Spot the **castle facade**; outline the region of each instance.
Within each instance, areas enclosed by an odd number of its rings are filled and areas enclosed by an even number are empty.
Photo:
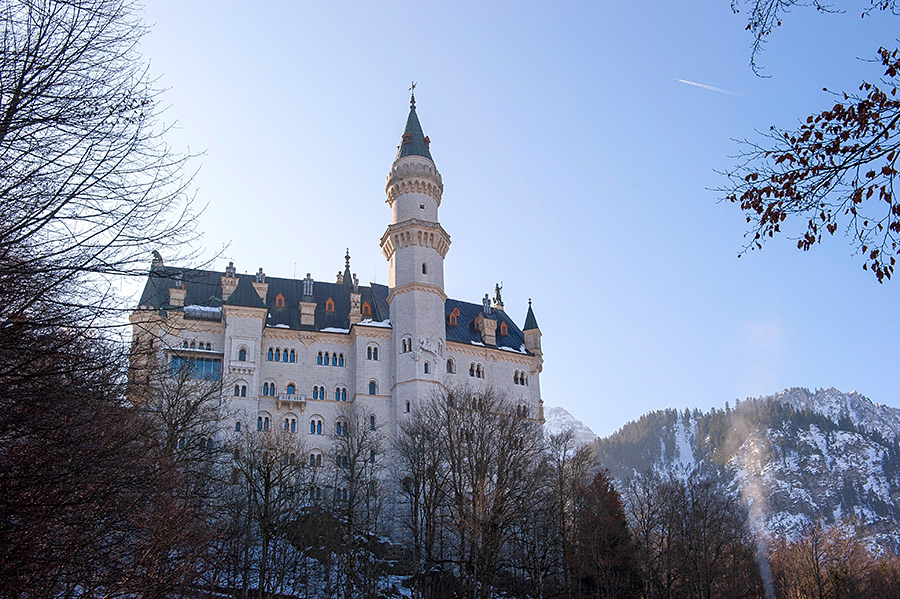
[[[396,436],[401,422],[420,402],[447,388],[493,389],[505,395],[522,417],[543,422],[540,375],[542,369],[541,334],[530,303],[522,329],[507,315],[497,285],[494,296],[472,303],[447,297],[442,269],[450,247],[450,237],[437,219],[444,185],[430,153],[430,139],[423,134],[413,98],[398,153],[387,178],[386,192],[392,218],[379,244],[389,267],[389,284],[362,286],[350,269],[350,255],[345,256],[344,270],[331,282],[268,277],[261,267],[255,275],[238,274],[232,262],[221,272],[166,266],[156,253],[138,308],[132,313],[133,339],[136,371],[149,372],[150,367],[163,365],[173,374],[187,368],[193,378],[222,382],[223,392],[235,414],[235,429],[284,430],[306,436],[312,461],[328,450],[332,435],[340,433],[341,413],[353,401],[371,414],[371,422],[389,438]]]

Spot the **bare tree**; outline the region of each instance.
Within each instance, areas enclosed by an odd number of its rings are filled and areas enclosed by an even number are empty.
[[[383,490],[378,490],[382,483],[384,444],[381,428],[375,413],[354,402],[345,405],[337,417],[331,452],[334,462],[334,512],[341,521],[343,530],[340,549],[341,595],[347,599],[355,597],[373,597],[377,596],[379,576],[374,561],[376,541],[380,523]]]
[[[743,141],[737,165],[725,173],[729,181],[721,190],[726,201],[739,205],[746,215],[749,241],[743,252],[762,247],[766,240],[782,233],[797,234],[797,247],[805,251],[822,242],[823,234],[833,235],[839,230],[851,239],[851,243],[862,256],[864,269],[871,270],[879,282],[892,278],[900,245],[900,207],[894,189],[900,152],[900,101],[897,96],[900,50],[887,45],[877,49],[877,61],[883,70],[881,83],[862,82],[857,92],[835,92],[826,109],[810,114],[797,129],[772,128],[759,141]],[[795,7],[813,7],[822,12],[832,11],[831,6],[818,0],[732,0],[736,12],[745,4],[749,9],[747,28],[753,36],[751,66],[759,73],[757,58],[767,38],[781,22],[783,15]],[[894,0],[870,0],[862,11],[863,17],[875,13],[900,14],[900,5]]]

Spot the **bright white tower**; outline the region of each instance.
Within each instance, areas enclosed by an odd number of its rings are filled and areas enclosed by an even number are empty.
[[[394,370],[392,383],[397,421],[414,408],[417,402],[432,395],[442,380],[445,369],[444,355],[446,351],[445,304],[447,297],[444,290],[443,262],[450,245],[450,237],[439,224],[438,214],[443,188],[441,177],[429,151],[430,139],[424,135],[418,119],[413,94],[410,104],[410,111],[398,153],[387,179],[386,190],[387,200],[392,212],[392,220],[381,240],[381,248],[389,264],[389,294],[390,318],[393,329]]]

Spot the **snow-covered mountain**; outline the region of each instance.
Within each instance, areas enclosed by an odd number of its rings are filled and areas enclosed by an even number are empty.
[[[843,393],[832,388],[813,391],[796,387],[772,396],[738,402],[736,406],[710,412],[669,410],[652,412],[597,443],[600,461],[621,482],[637,472],[675,470],[685,474],[695,470],[720,479],[731,488],[762,507],[762,522],[772,535],[792,537],[820,517],[829,523],[846,516],[854,516],[873,542],[900,548],[900,410],[875,403],[855,392]]]
[[[544,414],[545,421],[544,426],[544,431],[547,436],[558,434],[569,429],[573,431],[577,445],[587,444],[596,442],[598,438],[596,434],[588,427],[562,407],[555,406],[546,408],[545,407]]]

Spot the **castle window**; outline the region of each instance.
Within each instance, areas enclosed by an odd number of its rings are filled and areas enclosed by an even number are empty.
[[[338,364],[338,354],[332,354],[332,358],[331,365],[333,366],[337,366]]]
[[[362,303],[361,311],[362,315],[370,317],[372,313],[371,307],[369,303],[367,301]]]
[[[483,369],[482,367],[479,363],[476,367],[476,377],[479,378],[483,378]]]
[[[427,267],[426,263],[422,263],[422,274],[427,274]]]
[[[311,467],[322,467],[322,457],[321,453],[314,452],[310,454],[309,463]]]
[[[292,348],[290,351],[290,362],[293,363],[296,361],[296,355],[294,350]]]
[[[240,387],[239,385],[235,385],[234,388],[234,395],[235,397],[239,397],[240,395]]]
[[[328,298],[325,303],[325,308],[326,312],[331,313],[335,312],[335,304],[333,299],[332,298]]]
[[[286,393],[289,395],[294,395],[296,391],[296,389],[295,385],[291,383],[287,385],[286,389]]]
[[[367,360],[372,360],[372,347],[368,347],[367,350]]]
[[[346,426],[342,422],[338,421],[335,426],[336,426],[335,432],[336,436],[348,436],[348,430]]]
[[[270,424],[270,420],[269,416],[260,415],[262,416],[258,416],[257,423],[257,431],[268,431]]]
[[[426,362],[424,364],[424,374],[429,374],[429,364],[430,363]]]
[[[241,423],[240,421],[236,421],[234,429],[236,433],[241,431]]]
[[[274,361],[280,361],[281,357],[280,349],[275,349],[274,357]]]
[[[284,418],[284,431],[294,433],[296,433],[297,423],[296,418],[290,417]]]
[[[376,427],[376,419],[374,415],[371,415],[369,419],[369,426],[370,430],[374,431]]]
[[[323,421],[318,417],[313,417],[310,421],[310,435],[321,435],[322,431]]]
[[[344,365],[344,358],[343,354],[340,354],[338,360],[338,366],[343,367]]]
[[[267,361],[273,361],[274,357],[274,350],[271,348],[269,348],[267,354]]]
[[[265,382],[263,386],[263,394],[264,396],[268,396],[269,394],[269,383],[267,382]]]
[[[316,361],[317,365],[322,365],[323,363],[323,356],[322,352],[318,352]]]
[[[208,351],[212,350],[211,349],[211,343],[207,342],[206,345],[205,349]]]
[[[376,395],[377,393],[377,385],[376,381],[372,380],[373,381],[370,381],[368,385],[368,389],[369,395]]]
[[[503,336],[508,336],[508,326],[506,322],[501,322],[500,327],[500,335]]]
[[[284,308],[285,306],[285,297],[280,293],[276,296],[275,301],[275,307],[278,308]]]
[[[446,365],[446,369],[447,373],[452,374],[456,373],[455,372],[455,363],[453,359],[452,358],[447,360]]]
[[[191,341],[190,345],[190,349],[195,349],[196,347],[195,342],[193,341]]]
[[[186,340],[184,340],[182,346],[184,348],[188,348],[188,341]]]
[[[246,397],[247,390],[247,386],[246,385],[242,385],[241,388],[241,397]]]
[[[518,385],[519,383],[519,371],[515,371],[513,379],[514,380],[514,384]]]
[[[457,326],[458,319],[460,312],[458,307],[452,310],[449,315],[448,318],[449,325],[453,326]]]
[[[469,374],[470,377],[475,377],[475,365],[474,363],[470,363]]]
[[[406,401],[405,409],[406,413],[409,413],[411,410],[411,405],[409,401]]]
[[[247,355],[247,351],[244,347],[239,350],[238,356],[238,360],[241,361],[246,361]]]
[[[420,203],[419,207],[421,211],[422,210],[425,210],[426,207],[424,203]]]
[[[282,352],[282,361],[286,363],[287,361],[288,363],[288,353],[289,353],[287,349],[284,349]]]

